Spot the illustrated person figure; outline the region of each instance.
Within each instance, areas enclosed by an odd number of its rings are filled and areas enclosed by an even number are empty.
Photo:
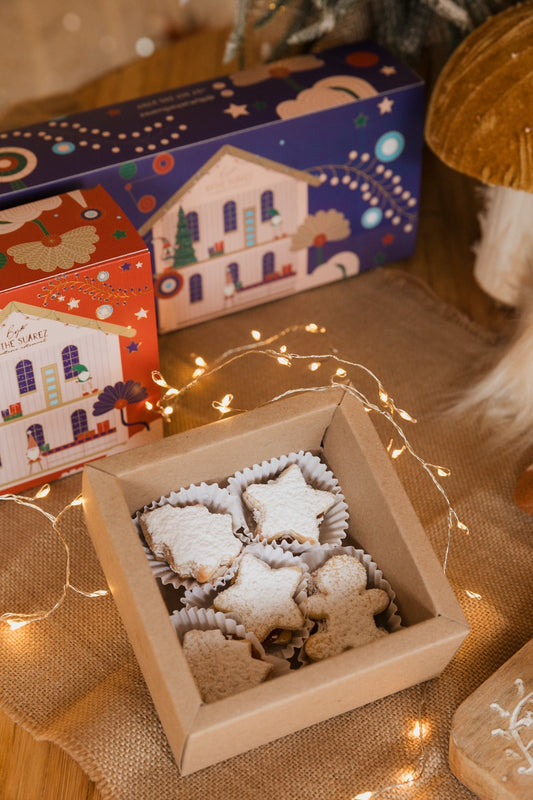
[[[41,451],[32,433],[27,433],[27,445],[26,456],[28,460],[29,468],[29,474],[32,474],[33,466],[37,464],[42,471],[41,455]]]
[[[233,276],[230,269],[226,267],[225,278],[224,297],[226,301],[233,301],[236,289]]]
[[[88,369],[85,365],[79,363],[72,366],[72,370],[76,373],[77,381],[82,386],[82,393],[84,396],[89,395],[99,390],[92,387],[92,377]]]

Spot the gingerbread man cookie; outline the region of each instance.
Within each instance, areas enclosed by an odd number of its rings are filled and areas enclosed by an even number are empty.
[[[316,573],[316,584],[318,591],[307,598],[307,613],[310,618],[324,621],[324,629],[311,635],[305,645],[305,652],[311,660],[317,661],[367,643],[386,635],[386,631],[377,627],[374,620],[375,615],[385,610],[390,602],[386,592],[380,589],[366,589],[367,576],[364,566],[354,557],[347,555],[336,555],[329,559]]]

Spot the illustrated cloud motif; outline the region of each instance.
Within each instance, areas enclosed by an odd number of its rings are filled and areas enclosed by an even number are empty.
[[[317,111],[354,102],[358,100],[377,95],[377,91],[369,82],[357,77],[344,75],[326,77],[314,84],[314,86],[299,93],[296,99],[282,102],[276,108],[279,117],[283,119],[293,118]]]

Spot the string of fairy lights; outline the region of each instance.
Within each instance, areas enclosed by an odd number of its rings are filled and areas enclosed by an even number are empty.
[[[36,510],[48,520],[52,529],[59,539],[64,549],[65,557],[65,571],[64,583],[59,593],[58,598],[50,609],[26,613],[8,611],[0,614],[0,622],[5,622],[11,630],[15,630],[30,623],[47,619],[52,614],[63,604],[69,589],[87,598],[93,598],[108,595],[108,590],[101,589],[91,592],[84,591],[74,586],[71,582],[71,553],[69,545],[59,526],[60,521],[70,508],[83,504],[83,499],[80,494],[66,506],[56,516],[46,511],[35,501],[45,498],[50,492],[50,484],[44,484],[33,497],[11,494],[0,495],[0,501],[7,502],[13,502],[19,505]]]
[[[196,356],[192,376],[183,386],[175,387],[158,371],[153,371],[152,379],[163,390],[160,399],[154,404],[146,403],[147,408],[168,422],[174,413],[181,397],[199,384],[230,365],[254,353],[274,360],[283,368],[302,362],[310,372],[316,372],[325,364],[333,364],[334,370],[327,384],[293,388],[265,401],[262,405],[275,403],[286,397],[306,392],[322,392],[338,388],[361,404],[366,412],[380,414],[392,427],[392,436],[386,449],[393,461],[406,452],[413,458],[427,475],[447,506],[447,540],[442,569],[446,572],[454,530],[467,535],[469,529],[458,517],[440,480],[451,475],[448,468],[429,462],[416,453],[399,421],[411,424],[418,422],[407,411],[399,407],[375,374],[363,364],[342,358],[333,352],[305,355],[290,351],[285,343],[277,344],[292,334],[301,333],[314,335],[327,333],[325,328],[313,323],[302,325],[292,325],[266,338],[257,330],[251,330],[251,342],[226,350],[209,364],[200,356]],[[51,492],[47,483],[32,496],[9,494],[0,495],[0,501],[11,502],[36,510],[46,518],[63,546],[65,557],[64,583],[57,600],[50,608],[27,613],[8,611],[0,614],[0,620],[14,630],[34,622],[47,620],[63,603],[70,589],[88,599],[108,595],[106,588],[88,592],[75,587],[71,582],[71,553],[69,545],[59,525],[68,509],[84,504],[81,494],[55,515],[44,510],[38,503]],[[427,765],[426,748],[429,726],[424,713],[425,687],[421,687],[421,698],[417,716],[405,735],[417,743],[419,755],[415,766],[403,771],[395,781],[378,789],[367,790],[353,796],[350,800],[373,800],[411,786],[421,780]],[[213,400],[210,405],[222,416],[244,412],[233,406],[234,395],[227,391],[220,400]],[[365,374],[376,387],[376,399],[370,399],[352,380],[350,374],[357,371]]]

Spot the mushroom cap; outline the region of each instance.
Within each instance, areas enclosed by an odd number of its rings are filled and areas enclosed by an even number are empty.
[[[533,2],[528,0],[491,17],[471,33],[454,51],[439,76],[431,96],[426,119],[425,136],[427,144],[445,164],[486,184],[533,192]]]

